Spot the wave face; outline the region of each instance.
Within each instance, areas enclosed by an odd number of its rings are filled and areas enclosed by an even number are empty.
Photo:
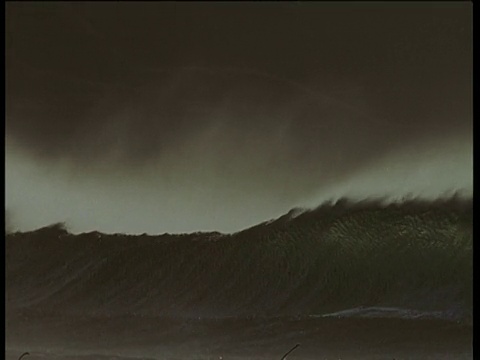
[[[131,315],[146,316],[207,317],[348,316],[357,314],[415,314],[415,318],[430,314],[456,320],[471,320],[473,291],[472,276],[473,217],[471,200],[450,199],[432,202],[411,201],[400,204],[383,205],[375,201],[353,203],[343,200],[308,211],[293,210],[283,217],[234,234],[204,233],[153,236],[107,235],[94,232],[75,235],[69,233],[60,226],[50,226],[33,232],[8,234],[6,238],[6,290],[7,312],[30,311],[55,314],[116,316]]]

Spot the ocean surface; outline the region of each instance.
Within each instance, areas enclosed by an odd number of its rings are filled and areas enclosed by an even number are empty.
[[[341,200],[308,211],[296,209],[279,218],[233,234],[209,233],[146,235],[103,234],[96,232],[72,234],[59,224],[28,232],[6,234],[6,359],[17,359],[24,351],[30,353],[25,359],[279,359],[296,344],[300,344],[287,359],[472,359],[473,257],[473,217],[471,200],[452,198],[447,200],[427,201],[413,200],[387,206],[380,201],[353,202]]]

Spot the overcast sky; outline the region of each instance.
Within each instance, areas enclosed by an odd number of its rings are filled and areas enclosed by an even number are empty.
[[[297,206],[317,206],[324,200],[346,195],[358,198],[376,196],[401,197],[407,194],[433,198],[455,190],[472,193],[472,2],[335,3],[319,2],[7,2],[6,7],[6,204],[9,225],[24,230],[65,220],[72,230],[141,233],[185,232],[206,230],[235,231],[280,215]]]

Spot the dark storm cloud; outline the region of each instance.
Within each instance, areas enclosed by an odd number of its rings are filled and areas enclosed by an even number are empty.
[[[170,172],[203,160],[211,174],[244,181],[254,187],[265,188],[283,185],[286,192],[296,193],[310,190],[369,164],[379,157],[416,143],[453,135],[468,140],[472,122],[471,74],[472,70],[471,3],[271,3],[116,3],[6,3],[6,75],[7,137],[41,161],[65,160],[83,168],[107,161],[120,168],[133,169],[157,163]]]

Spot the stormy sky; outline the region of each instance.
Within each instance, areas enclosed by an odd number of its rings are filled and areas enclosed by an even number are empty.
[[[472,191],[472,3],[468,2],[338,2],[6,2],[6,196],[7,226],[24,231],[63,220],[75,232],[97,230],[108,232],[147,233],[182,232],[213,230],[232,232],[280,215],[296,206],[318,206],[322,201],[343,196],[400,198],[407,195],[433,198],[460,191],[468,196]]]

